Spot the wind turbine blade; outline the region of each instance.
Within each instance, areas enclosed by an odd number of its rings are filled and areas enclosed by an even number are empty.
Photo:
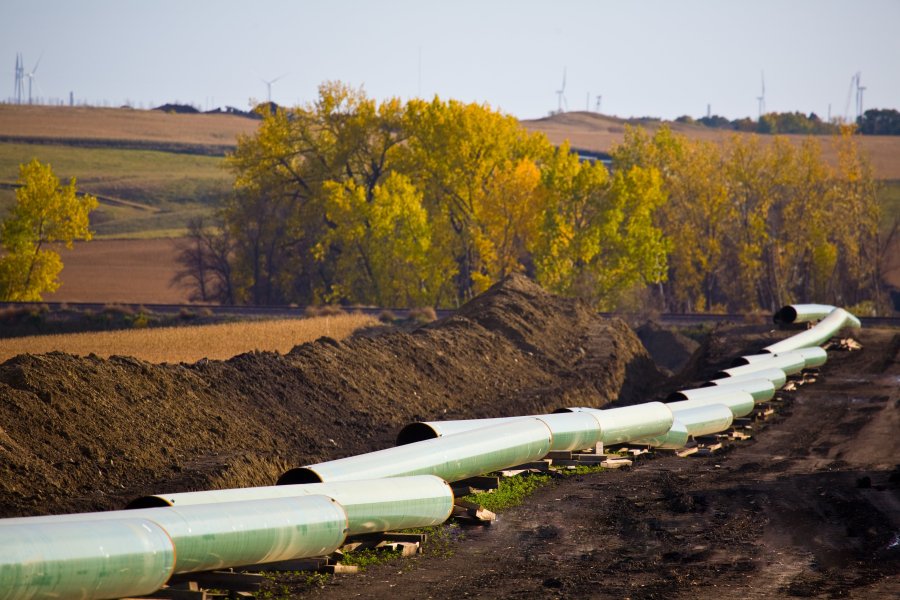
[[[35,65],[31,71],[31,75],[33,76],[35,72],[36,72],[41,61],[42,60],[43,52],[42,52],[38,60],[35,64]]]

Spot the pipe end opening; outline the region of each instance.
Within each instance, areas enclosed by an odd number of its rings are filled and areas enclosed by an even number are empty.
[[[125,506],[125,510],[152,508],[167,507],[172,506],[172,503],[158,496],[147,496],[134,499]]]
[[[797,310],[792,306],[788,305],[781,308],[773,315],[773,320],[775,324],[781,325],[785,325],[794,323],[797,317]]]
[[[276,485],[289,485],[315,483],[322,483],[323,481],[321,477],[311,469],[307,467],[301,467],[288,470],[278,478]]]
[[[430,426],[422,422],[417,422],[404,426],[398,434],[395,445],[400,446],[421,441],[438,438],[439,434]]]

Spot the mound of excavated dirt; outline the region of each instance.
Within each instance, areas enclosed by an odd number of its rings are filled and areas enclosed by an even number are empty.
[[[693,354],[701,346],[698,342],[670,328],[665,327],[654,321],[648,321],[635,330],[639,338],[655,362],[659,365],[677,374],[686,365]]]
[[[285,468],[389,447],[400,427],[413,420],[489,417],[550,411],[564,405],[601,406],[617,398],[625,403],[641,401],[663,378],[636,336],[621,320],[601,318],[580,302],[551,296],[523,276],[511,276],[459,310],[457,314],[409,333],[393,332],[339,342],[326,338],[299,346],[286,355],[250,352],[227,361],[202,361],[193,365],[152,364],[126,357],[84,358],[58,353],[18,356],[0,366],[0,517],[117,508],[134,497],[145,494],[222,487],[271,484]]]

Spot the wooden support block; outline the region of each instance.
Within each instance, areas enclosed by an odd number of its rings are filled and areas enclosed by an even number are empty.
[[[186,581],[196,581],[200,587],[208,589],[224,589],[232,591],[258,591],[266,577],[262,575],[251,573],[240,573],[229,571],[210,571],[176,576],[170,580],[170,584]]]
[[[324,557],[288,560],[256,565],[255,568],[261,571],[316,571],[320,569],[328,563],[328,558]]]
[[[605,468],[614,469],[625,467],[630,467],[634,463],[631,460],[622,458],[608,458],[599,465]]]
[[[510,468],[510,470],[535,470],[544,472],[548,471],[552,461],[548,460],[541,460],[518,465]]]
[[[334,574],[353,574],[358,573],[359,567],[355,565],[346,565],[338,563],[337,564],[327,565],[322,568],[321,572],[325,573]]]
[[[574,454],[570,451],[553,451],[548,453],[545,457],[547,459],[553,460],[554,462],[558,460],[572,460]]]
[[[592,465],[601,463],[607,459],[607,455],[587,454],[576,454],[572,456],[576,461],[582,464]]]
[[[724,445],[720,442],[716,442],[716,443],[709,444],[705,444],[703,448],[701,449],[704,449],[711,453],[721,449]]]
[[[735,430],[730,433],[730,437],[734,440],[746,440],[751,438],[751,435],[746,433],[742,431]]]
[[[399,552],[401,557],[406,557],[413,556],[420,552],[420,544],[417,542],[393,542],[391,543],[385,542],[377,548],[379,549],[383,549],[395,552]]]
[[[451,516],[458,519],[470,521],[483,524],[489,524],[496,520],[496,516],[493,512],[483,508],[481,505],[466,501],[457,500],[454,505]]]
[[[699,448],[695,446],[693,447],[685,448],[676,452],[677,456],[682,457],[686,457],[690,455],[698,452]]]
[[[581,464],[578,460],[572,459],[560,459],[558,460],[554,460],[553,467],[576,467]]]
[[[500,471],[500,475],[503,477],[510,477],[517,476],[530,471],[526,469],[512,469]]]

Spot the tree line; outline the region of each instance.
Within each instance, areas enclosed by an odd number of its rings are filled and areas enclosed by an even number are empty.
[[[458,306],[511,272],[523,272],[554,292],[582,297],[600,309],[617,309],[648,301],[664,310],[751,309],[797,300],[832,301],[847,305],[879,297],[878,265],[885,241],[879,238],[875,179],[849,134],[838,139],[840,163],[831,167],[822,158],[819,143],[810,139],[797,147],[778,137],[769,145],[754,137],[736,137],[721,145],[691,141],[664,128],[653,136],[633,128],[614,152],[611,170],[599,162],[580,160],[566,145],[555,147],[541,134],[527,132],[516,120],[485,105],[440,100],[374,101],[360,91],[336,82],[321,85],[317,101],[302,107],[269,111],[254,135],[241,138],[228,163],[235,176],[234,192],[215,223],[193,222],[181,255],[180,280],[193,288],[197,300],[260,304],[358,303],[385,306]]]

